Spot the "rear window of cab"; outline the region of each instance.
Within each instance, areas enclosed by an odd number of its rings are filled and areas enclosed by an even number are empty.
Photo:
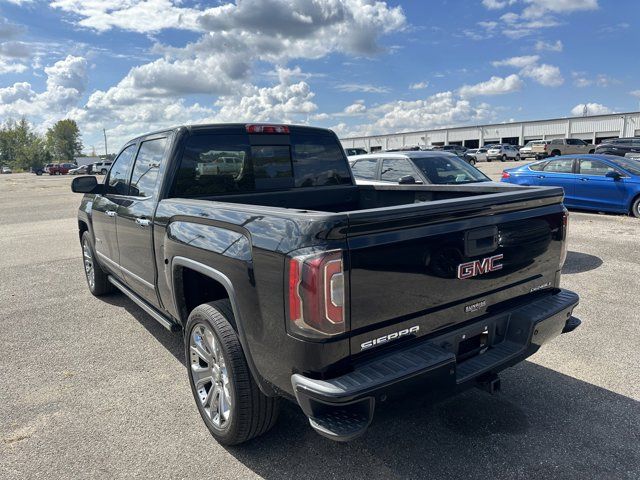
[[[283,190],[297,188],[348,185],[352,183],[349,168],[343,149],[332,134],[292,132],[288,137],[282,136],[280,141],[264,136],[264,145],[260,145],[260,136],[250,144],[249,135],[206,133],[192,135],[187,139],[172,189],[172,196],[191,197]]]

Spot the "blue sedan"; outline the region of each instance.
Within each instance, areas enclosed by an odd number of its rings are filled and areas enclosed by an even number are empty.
[[[559,186],[564,188],[566,207],[621,213],[629,213],[640,218],[640,161],[611,155],[585,154],[583,155],[570,155],[554,157],[503,171],[502,182],[524,185],[547,186]]]

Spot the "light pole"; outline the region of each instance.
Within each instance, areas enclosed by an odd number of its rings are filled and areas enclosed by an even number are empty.
[[[108,154],[107,141],[106,131],[103,127],[104,142],[105,146],[105,155],[107,158]]]

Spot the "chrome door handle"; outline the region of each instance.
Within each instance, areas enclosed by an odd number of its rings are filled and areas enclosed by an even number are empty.
[[[105,213],[107,216],[114,217],[118,214],[117,213],[116,211],[107,210],[106,212],[105,210]]]
[[[579,180],[583,181],[587,181],[590,179],[586,178],[582,178]]]
[[[135,219],[136,224],[143,228],[144,228],[150,225],[150,220],[142,217],[140,217]]]
[[[543,178],[547,178],[543,175],[538,175],[537,178],[542,179]]]

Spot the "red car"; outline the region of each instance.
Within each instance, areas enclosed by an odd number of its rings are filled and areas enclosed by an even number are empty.
[[[77,165],[72,163],[64,163],[62,164],[54,164],[50,166],[48,171],[49,175],[64,175],[68,174],[69,170],[77,167]]]

